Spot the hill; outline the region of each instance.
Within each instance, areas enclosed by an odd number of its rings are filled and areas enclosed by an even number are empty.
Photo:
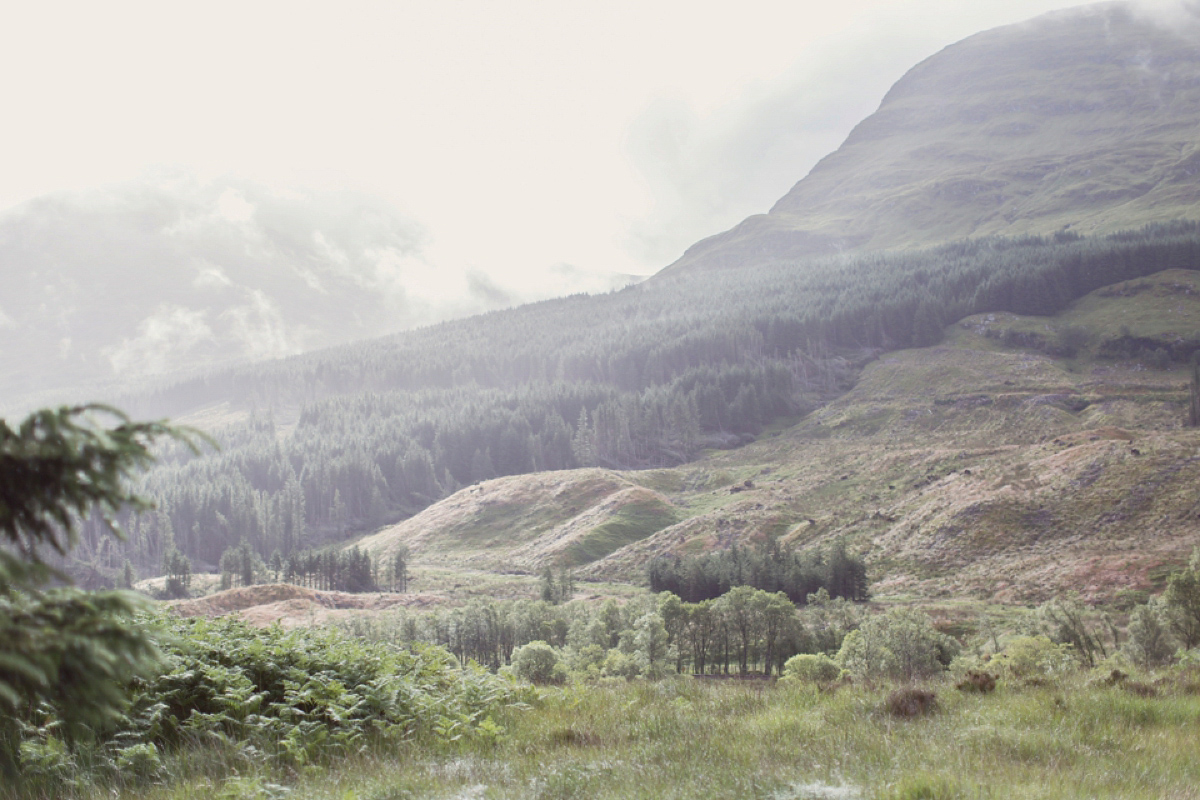
[[[713,454],[682,467],[639,472],[575,471],[510,477],[467,488],[401,524],[357,542],[380,554],[405,543],[418,565],[535,572],[546,566],[574,565],[577,578],[641,582],[648,558],[764,542],[769,537],[805,548],[843,539],[866,556],[879,593],[895,596],[987,597],[1024,603],[1076,588],[1094,599],[1112,599],[1125,590],[1150,590],[1200,542],[1200,508],[1192,488],[1200,478],[1200,430],[1183,428],[1188,371],[1161,358],[1165,348],[1200,327],[1200,275],[1193,271],[1169,271],[1092,292],[1053,318],[984,313],[960,320],[937,347],[892,352],[866,366],[856,387],[795,426],[775,428],[740,450]],[[624,545],[585,563],[574,560],[566,541],[618,514],[635,485],[679,520],[661,517]],[[1077,345],[1069,356],[1061,349],[1063,337]]]
[[[768,212],[694,245],[667,272],[690,268],[729,267],[834,253],[923,246],[977,236],[1045,234],[1067,229],[1091,236],[1173,218],[1196,219],[1200,188],[1200,156],[1195,135],[1200,107],[1200,17],[1167,25],[1145,16],[1132,4],[1107,3],[1052,13],[1024,23],[979,33],[947,48],[911,69],[888,93],[875,113],[859,124],[838,150],[824,159]]]

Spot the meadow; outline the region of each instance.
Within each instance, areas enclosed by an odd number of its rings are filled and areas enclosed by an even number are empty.
[[[994,693],[958,692],[949,678],[926,685],[937,695],[932,711],[912,717],[894,715],[887,706],[895,685],[837,685],[820,688],[802,683],[674,678],[664,680],[587,684],[541,689],[527,705],[511,706],[496,716],[496,731],[448,742],[420,738],[295,770],[257,767],[253,758],[209,748],[180,755],[171,767],[180,779],[170,787],[125,787],[119,796],[149,800],[292,797],[337,800],[401,800],[407,798],[833,798],[1200,798],[1200,760],[1196,760],[1196,734],[1200,719],[1200,671],[1177,668],[1115,682],[1104,672],[1075,672],[1047,680],[1002,680]],[[111,788],[101,788],[87,797],[114,797]]]

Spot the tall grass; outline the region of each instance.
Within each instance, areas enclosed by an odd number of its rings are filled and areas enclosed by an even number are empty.
[[[1118,686],[1107,686],[1079,675],[1049,686],[1004,685],[990,695],[958,693],[949,682],[931,685],[938,694],[937,712],[914,719],[895,718],[886,709],[890,687],[844,686],[824,693],[811,686],[677,678],[669,681],[579,685],[545,691],[532,709],[509,708],[496,714],[497,736],[450,742],[439,740],[405,743],[391,751],[374,750],[289,774],[244,775],[216,781],[211,775],[167,789],[143,789],[140,798],[211,798],[226,790],[240,797],[270,797],[269,777],[288,784],[290,797],[338,800],[398,800],[402,798],[758,798],[774,800],[800,798],[1197,798],[1200,776],[1196,734],[1200,727],[1200,696],[1166,683],[1154,697],[1140,697]]]

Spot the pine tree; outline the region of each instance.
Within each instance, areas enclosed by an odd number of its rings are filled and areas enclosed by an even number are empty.
[[[70,588],[47,588],[66,579],[47,562],[47,555],[66,556],[78,541],[79,521],[98,511],[117,538],[124,538],[115,518],[124,509],[144,510],[150,501],[129,488],[134,475],[152,462],[151,443],[162,436],[180,439],[195,451],[194,435],[159,423],[134,423],[122,413],[104,405],[36,411],[14,429],[0,418],[0,540],[8,546],[0,547],[0,733],[0,773],[6,786],[14,787],[21,771],[20,730],[35,722],[32,713],[51,710],[68,744],[105,725],[122,710],[130,677],[147,672],[157,663],[157,652],[147,632],[133,621],[133,614],[144,606],[135,596],[122,592],[83,592]],[[101,414],[117,419],[111,428],[98,423]]]

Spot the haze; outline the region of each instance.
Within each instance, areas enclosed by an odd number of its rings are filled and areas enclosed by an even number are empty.
[[[665,2],[611,3],[592,9],[553,3],[206,4],[185,9],[160,4],[32,5],[11,12],[0,42],[8,122],[0,133],[6,156],[0,198],[0,272],[9,288],[0,294],[0,350],[29,359],[31,330],[54,338],[38,354],[55,353],[63,370],[96,359],[78,344],[94,332],[71,315],[91,290],[82,274],[116,292],[143,269],[157,269],[176,295],[138,294],[101,349],[105,368],[161,373],[202,352],[251,358],[290,354],[331,340],[306,321],[321,300],[351,302],[329,287],[340,280],[372,306],[341,325],[341,339],[372,335],[534,299],[580,291],[605,291],[666,266],[694,242],[768,208],[875,108],[888,88],[911,65],[964,36],[1063,6],[1062,0],[950,1],[852,0],[841,4],[759,2],[727,7]],[[287,271],[314,296],[289,312],[272,280]],[[217,307],[189,304],[194,292],[222,289],[234,298]]]

